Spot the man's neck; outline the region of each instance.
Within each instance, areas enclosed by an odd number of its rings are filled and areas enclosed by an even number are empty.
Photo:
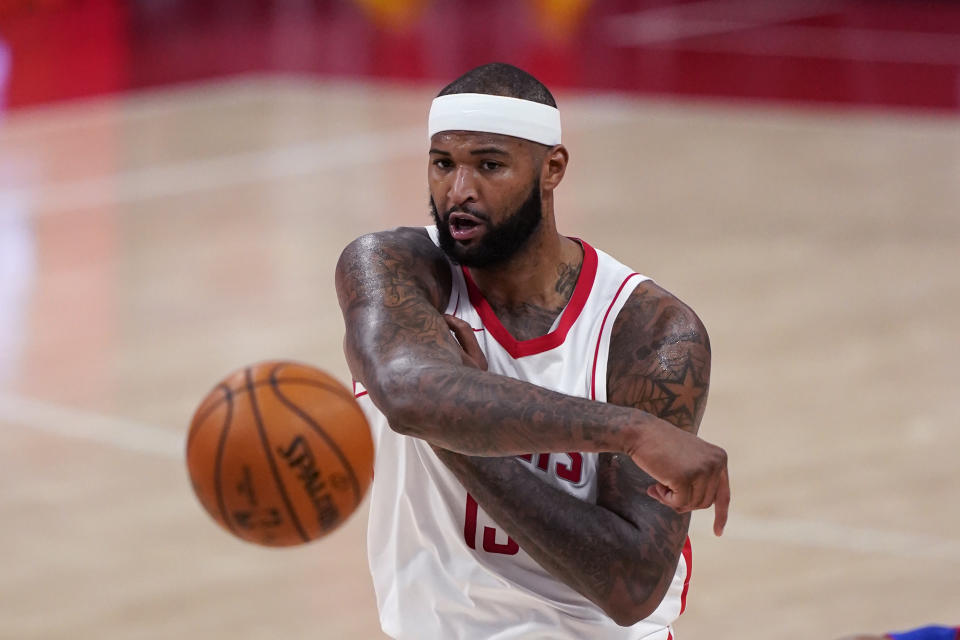
[[[552,313],[563,309],[573,293],[583,260],[583,250],[579,243],[559,235],[554,226],[545,222],[518,254],[502,264],[482,269],[470,269],[471,276],[489,303],[504,321],[503,312],[511,313],[533,308]]]

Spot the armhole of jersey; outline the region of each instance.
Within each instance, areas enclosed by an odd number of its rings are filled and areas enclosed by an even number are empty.
[[[424,227],[433,243],[439,247],[439,240],[437,227],[434,225],[429,225]]]
[[[613,298],[602,320],[599,334],[596,342],[590,384],[590,399],[607,402],[607,367],[612,331],[616,318],[637,286],[650,279],[638,273],[631,273],[625,277]]]
[[[460,301],[466,288],[462,272],[458,267],[448,260],[451,273],[451,290],[446,309],[444,313],[455,316],[460,306]],[[439,241],[437,228],[433,224],[425,227],[428,234],[433,243],[439,247]]]

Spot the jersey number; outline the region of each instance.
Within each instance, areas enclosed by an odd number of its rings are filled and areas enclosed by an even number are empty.
[[[570,452],[565,454],[552,454],[548,453],[534,454],[524,454],[517,457],[529,463],[535,464],[536,468],[548,473],[550,462],[557,459],[552,456],[565,455],[569,458],[569,463],[555,462],[555,473],[557,477],[578,486],[582,479],[583,461],[583,457],[581,453],[577,452]]]
[[[508,536],[506,544],[496,542],[497,530],[493,527],[485,526],[483,530],[482,547],[485,552],[507,555],[517,554],[520,548],[517,542]],[[478,502],[468,493],[466,497],[466,508],[464,530],[465,543],[472,549],[476,549]]]
[[[506,543],[497,543],[497,529],[489,526],[483,526],[482,549],[487,552],[508,555],[515,555],[520,548],[517,542],[508,536]],[[555,463],[556,476],[576,485],[581,483],[583,463],[582,454],[577,452],[566,453],[570,460],[569,464]],[[476,549],[478,509],[478,502],[467,492],[464,526],[464,538],[467,545],[472,549]],[[533,464],[542,471],[548,471],[551,454],[536,454],[536,463],[533,454],[521,455],[517,457]]]

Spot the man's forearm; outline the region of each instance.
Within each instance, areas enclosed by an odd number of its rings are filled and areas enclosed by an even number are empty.
[[[501,456],[522,454],[533,451],[548,452],[580,451],[587,452],[621,452],[642,446],[644,437],[657,428],[657,419],[642,411],[570,396],[511,378],[463,366],[442,365],[420,365],[391,373],[381,371],[374,386],[368,388],[372,399],[387,417],[393,429],[401,433],[423,439],[446,449],[475,456]]]
[[[659,605],[674,573],[690,516],[680,518],[684,530],[674,530],[678,525],[651,524],[642,531],[615,513],[603,507],[582,501],[539,480],[515,458],[472,458],[434,447],[435,452],[483,508],[529,555],[554,576],[599,606],[619,624],[631,624],[648,616]]]
[[[422,230],[401,230],[361,237],[342,252],[336,271],[337,294],[347,328],[344,349],[352,373],[363,385],[396,432],[424,439],[446,449],[477,456],[499,456],[538,452],[623,452],[659,483],[649,488],[650,495],[679,512],[717,504],[716,531],[722,530],[729,499],[726,452],[644,411],[619,405],[636,405],[631,401],[608,404],[561,394],[531,384],[484,371],[483,356],[469,324],[441,315],[451,290],[449,262]],[[644,345],[637,353],[660,353]],[[632,381],[636,372],[626,372]]]

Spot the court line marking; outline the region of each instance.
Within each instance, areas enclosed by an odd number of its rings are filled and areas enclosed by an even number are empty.
[[[120,108],[127,109],[122,116],[127,123],[134,124],[140,120],[212,109],[225,104],[232,106],[252,102],[261,102],[270,95],[270,90],[300,87],[293,82],[298,77],[294,74],[272,73],[263,74],[251,73],[237,76],[204,79],[172,85],[133,89],[120,92],[73,98],[21,108],[2,114],[0,121],[0,143],[11,144],[22,142],[23,138],[42,137],[59,134],[65,131],[77,131],[79,118],[84,128],[91,128],[116,125]],[[322,83],[323,78],[316,78],[316,83]],[[344,86],[349,89],[351,85],[345,82]]]
[[[98,177],[47,183],[42,182],[24,187],[0,189],[0,201],[29,199],[32,203],[31,213],[45,214],[128,203],[142,200],[306,175],[317,172],[380,163],[386,158],[421,152],[426,143],[426,132],[424,126],[388,132],[368,132],[269,149],[213,156],[176,163],[151,166]]]
[[[117,172],[111,175],[60,181],[38,181],[22,186],[0,188],[0,209],[12,202],[30,202],[30,215],[46,215],[129,203],[156,198],[180,195],[332,171],[340,171],[368,165],[375,165],[396,157],[424,157],[427,145],[426,126],[421,126],[385,131],[367,131],[291,145],[214,156]],[[580,114],[574,127],[567,127],[568,131],[622,122],[629,114],[628,106],[615,100],[599,102],[600,110],[589,115]],[[578,105],[573,101],[571,111],[578,111]]]
[[[798,519],[764,518],[734,512],[723,536],[737,539],[863,553],[873,553],[911,558],[922,558],[960,562],[960,541],[916,534]],[[0,394],[0,422],[64,438],[91,442],[126,451],[179,461],[184,461],[186,434],[141,423],[15,395]],[[710,535],[708,519],[694,519],[694,527],[700,535]]]
[[[70,407],[66,407],[34,399],[6,394],[0,394],[0,422],[6,423],[70,439],[89,441],[127,451],[170,459],[183,459],[187,435],[133,421],[116,418],[97,413]]]

